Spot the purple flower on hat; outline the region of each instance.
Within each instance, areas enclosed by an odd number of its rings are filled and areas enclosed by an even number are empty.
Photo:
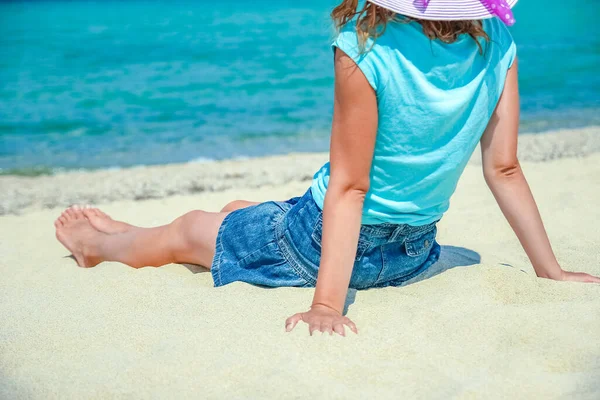
[[[513,13],[509,5],[506,0],[479,0],[493,15],[495,15],[500,18],[506,25],[510,26],[514,25],[516,21],[514,17]],[[418,0],[414,3],[420,3],[423,7],[427,7],[430,1],[431,0]]]

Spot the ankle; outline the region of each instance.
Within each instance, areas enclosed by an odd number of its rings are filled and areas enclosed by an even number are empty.
[[[104,256],[101,250],[101,246],[98,244],[84,244],[82,247],[81,253],[84,258],[89,266],[94,266],[102,262],[108,260]]]

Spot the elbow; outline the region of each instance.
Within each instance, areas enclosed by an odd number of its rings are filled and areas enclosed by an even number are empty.
[[[360,203],[364,203],[368,191],[368,187],[355,187],[353,188],[349,188],[346,192],[347,195],[350,196],[355,199]]]
[[[338,181],[330,180],[328,188],[328,192],[336,193],[339,197],[349,197],[363,202],[370,188],[370,179],[363,179],[365,180],[349,181]]]
[[[510,181],[523,175],[522,170],[519,161],[517,159],[502,163],[491,165],[493,166],[484,167],[484,177],[488,185],[500,181]]]

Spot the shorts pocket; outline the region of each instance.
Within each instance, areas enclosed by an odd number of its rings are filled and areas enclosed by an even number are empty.
[[[282,255],[276,242],[271,242],[253,252],[237,262],[234,267],[230,268],[229,274],[237,280],[265,287],[306,287],[310,282],[305,279],[290,265]]]
[[[388,285],[390,281],[408,279],[420,271],[428,259],[432,248],[434,245],[437,230],[435,226],[431,229],[421,232],[414,232],[396,241],[389,242],[381,246],[382,260],[382,269],[374,286],[384,286]]]
[[[430,231],[420,234],[416,237],[410,237],[406,238],[405,244],[406,254],[411,257],[417,257],[429,251],[435,239],[436,234],[436,230],[435,228]]]
[[[313,242],[320,252],[322,244],[323,213],[321,212],[318,218],[312,233],[312,238]],[[357,250],[355,258],[355,262],[360,261],[367,250],[373,246],[361,229]]]

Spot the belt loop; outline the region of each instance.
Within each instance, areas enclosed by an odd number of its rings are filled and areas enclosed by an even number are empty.
[[[399,236],[403,234],[404,229],[404,225],[398,225],[394,230],[391,235],[388,241],[389,242],[394,242]]]

